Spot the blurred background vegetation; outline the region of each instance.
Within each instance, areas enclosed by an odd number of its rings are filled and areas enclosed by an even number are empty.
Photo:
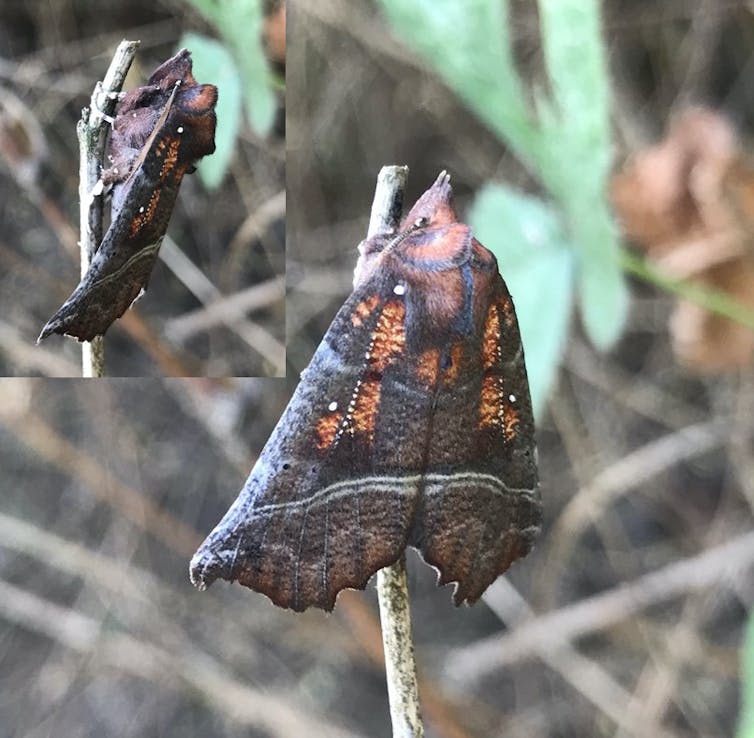
[[[593,210],[616,235],[602,240],[610,248],[670,275],[727,292],[729,283],[708,274],[709,256],[695,269],[667,260],[687,245],[733,249],[735,273],[747,274],[749,185],[747,158],[754,108],[754,8],[742,0],[607,0],[600,4],[603,44],[591,62],[603,67],[603,111],[584,112],[601,133],[593,150],[574,158],[554,125],[547,134],[550,162],[563,155],[558,188],[510,135],[485,118],[437,53],[428,55],[421,42],[455,27],[462,45],[466,16],[402,31],[397,11],[427,12],[446,3],[297,0],[289,9],[291,63],[287,65],[287,339],[289,380],[47,382],[21,379],[0,382],[0,528],[1,735],[388,736],[390,732],[374,592],[342,594],[333,615],[285,613],[254,593],[220,584],[201,594],[191,590],[186,569],[192,550],[230,505],[327,326],[350,288],[356,245],[365,235],[376,174],[385,163],[410,165],[409,202],[446,167],[452,174],[460,213],[495,247],[505,278],[524,277],[513,293],[522,319],[549,339],[549,374],[541,378],[538,444],[546,525],[533,553],[492,586],[478,605],[458,610],[415,554],[408,554],[415,636],[429,737],[732,736],[751,696],[742,686],[741,665],[754,660],[742,646],[754,590],[752,520],[754,506],[753,391],[750,353],[721,366],[691,360],[676,340],[680,304],[672,292],[618,270],[598,252],[615,285],[625,284],[625,306],[596,302],[598,329],[586,319],[585,244],[568,204],[567,184],[590,178]],[[500,43],[508,36],[515,72],[493,68],[491,80],[517,80],[532,131],[566,113],[554,100],[537,3],[511,0],[509,23],[498,27]],[[706,322],[696,337],[721,357],[732,342],[723,324]],[[741,216],[731,237],[717,238],[722,197]],[[717,117],[686,125],[682,113],[690,104],[706,106]],[[485,57],[496,29],[482,22],[486,43],[473,58]],[[186,6],[160,3],[151,12],[184,11]],[[715,183],[713,198],[690,174]],[[558,304],[550,274],[563,275]],[[641,193],[662,204],[647,214]],[[751,736],[751,720],[741,719],[740,736]],[[655,226],[649,236],[636,223]]]
[[[2,230],[0,238],[0,374],[9,375],[80,376],[80,349],[74,340],[55,336],[37,348],[33,344],[41,326],[78,284],[78,151],[75,127],[82,107],[88,105],[95,83],[102,78],[121,38],[142,40],[125,87],[141,85],[152,71],[184,44],[193,51],[195,78],[219,86],[217,152],[200,164],[198,175],[185,178],[146,296],[107,332],[106,374],[112,376],[175,375],[282,375],[284,371],[285,172],[284,137],[284,21],[275,23],[278,4],[246,0],[230,3],[168,2],[45,2],[15,0],[0,4],[0,195]]]
[[[451,173],[460,212],[497,256],[516,302],[539,411],[538,439],[546,529],[533,555],[515,566],[509,577],[535,612],[557,611],[601,591],[633,582],[640,592],[656,591],[640,577],[657,572],[686,578],[671,567],[749,533],[752,521],[752,333],[676,299],[679,282],[729,297],[751,317],[754,210],[750,196],[754,181],[747,155],[754,106],[754,13],[750,3],[721,1],[485,2],[458,3],[382,0],[371,3],[297,1],[290,12],[287,143],[291,209],[288,222],[288,357],[291,370],[302,370],[350,286],[356,246],[365,233],[376,174],[385,163],[410,165],[409,203],[446,167]],[[515,634],[465,649],[466,659],[448,657],[439,673],[505,714],[494,729],[467,728],[475,735],[733,735],[739,706],[739,653],[751,595],[751,548],[744,566],[698,589],[688,581],[677,589],[666,580],[665,595],[582,639],[558,661],[523,664]],[[508,628],[525,615],[520,600],[495,585],[505,607],[498,613]],[[705,268],[723,258],[721,242],[737,256],[727,264],[727,281]],[[665,224],[659,249],[653,232],[645,240],[636,223]],[[684,124],[684,111],[701,107],[712,114],[700,124]],[[688,246],[705,252],[700,265],[680,264]],[[715,563],[694,560],[688,571],[712,573]],[[590,24],[589,6],[601,12],[601,31]],[[735,295],[729,272],[747,277]]]

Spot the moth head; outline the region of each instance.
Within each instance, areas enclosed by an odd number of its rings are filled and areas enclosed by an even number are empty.
[[[411,209],[402,224],[401,230],[414,230],[444,226],[459,221],[453,202],[453,194],[450,182],[450,176],[444,169],[432,185],[419,199]]]
[[[155,70],[148,80],[148,84],[153,85],[158,85],[164,89],[172,88],[178,80],[184,85],[191,86],[198,84],[192,74],[192,65],[191,52],[187,49],[183,48],[175,55],[166,61]]]
[[[215,140],[216,120],[215,107],[218,97],[218,89],[213,84],[196,84],[192,86],[180,86],[175,99],[175,109],[170,118],[170,128],[183,138],[185,145],[182,150],[181,156],[188,159],[194,160],[213,153],[215,149]]]

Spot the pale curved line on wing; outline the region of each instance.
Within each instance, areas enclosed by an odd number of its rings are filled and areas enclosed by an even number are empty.
[[[305,506],[314,507],[326,501],[350,496],[367,485],[374,491],[393,491],[406,496],[411,496],[418,493],[418,483],[422,478],[421,474],[407,477],[368,477],[351,480],[345,480],[330,485],[316,492],[311,496],[301,499],[269,504],[250,508],[248,512],[255,515],[273,513],[283,510]],[[406,489],[411,483],[416,483],[412,488]]]
[[[248,512],[255,515],[264,515],[305,506],[311,508],[333,500],[359,493],[368,487],[366,491],[393,492],[400,496],[411,497],[418,494],[420,481],[424,480],[424,495],[435,495],[447,490],[447,488],[472,483],[485,486],[493,493],[503,496],[515,496],[522,495],[533,498],[534,490],[521,488],[510,488],[493,475],[468,472],[467,473],[414,475],[406,476],[374,476],[340,481],[326,487],[303,499],[268,504],[250,508]]]
[[[93,283],[91,289],[101,286],[117,278],[133,264],[145,257],[157,252],[160,248],[163,237],[160,237],[157,241],[143,248],[131,257],[119,268],[114,272],[98,280]]]

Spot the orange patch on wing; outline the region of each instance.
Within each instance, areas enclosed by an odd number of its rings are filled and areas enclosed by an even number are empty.
[[[403,352],[405,345],[405,305],[401,302],[390,301],[385,305],[375,327],[366,357],[366,378],[361,380],[357,386],[347,414],[349,432],[354,433],[358,432],[366,434],[369,442],[373,442],[375,422],[379,405],[381,390],[381,373]]]
[[[502,378],[494,375],[487,375],[483,377],[481,394],[480,399],[480,406],[479,425],[481,429],[490,428],[501,425],[501,414],[502,406],[501,401],[503,388],[502,385]]]
[[[429,387],[433,387],[437,382],[439,371],[440,353],[438,348],[431,348],[424,351],[419,358],[416,367],[416,372],[418,379]]]
[[[405,305],[401,302],[390,301],[386,304],[378,321],[372,337],[371,347],[367,358],[370,368],[378,372],[384,371],[394,359],[404,351],[405,345],[405,328],[404,324],[405,312]]]
[[[482,388],[480,400],[480,408],[479,425],[480,429],[496,428],[501,429],[505,442],[511,442],[515,439],[520,421],[520,415],[518,409],[504,398],[504,377],[493,375],[484,375],[482,383]]]
[[[134,219],[131,224],[130,231],[130,236],[133,237],[146,225],[152,220],[155,214],[160,197],[160,189],[155,189],[152,194],[148,203]]]
[[[132,221],[130,226],[129,235],[131,238],[135,237],[146,221],[146,220],[143,214],[138,214]]]
[[[417,377],[429,387],[434,387],[440,375],[440,366],[441,356],[439,348],[432,348],[424,351],[419,357],[416,368]],[[463,348],[462,342],[458,341],[451,347],[449,364],[442,372],[443,385],[448,386],[456,380],[459,374]]]
[[[360,326],[363,322],[373,311],[379,302],[379,296],[373,295],[358,304],[351,316],[351,322],[356,327]]]
[[[317,445],[320,450],[324,450],[330,447],[334,442],[342,421],[342,413],[335,412],[331,412],[319,419],[315,426],[315,431],[317,438]]]
[[[162,165],[159,177],[160,181],[164,181],[167,177],[176,167],[178,159],[178,153],[180,145],[180,139],[169,139],[165,159]]]
[[[373,441],[375,420],[377,413],[380,398],[381,388],[381,384],[379,380],[375,379],[368,379],[361,383],[354,408],[352,412],[351,417],[353,431],[360,432],[366,434],[370,443]]]
[[[520,422],[519,411],[509,403],[506,402],[504,412],[504,432],[505,440],[509,442],[513,441],[515,439],[517,432],[517,428]]]
[[[496,364],[500,354],[500,348],[501,332],[499,312],[494,302],[489,309],[485,326],[482,347],[482,360],[484,369],[490,369]]]
[[[451,348],[451,362],[449,366],[445,371],[443,375],[443,379],[446,385],[452,383],[458,377],[460,369],[463,350],[463,345],[461,341],[457,341]]]
[[[516,318],[512,300],[509,296],[501,300],[499,304],[504,316],[505,322],[508,327],[515,325]]]

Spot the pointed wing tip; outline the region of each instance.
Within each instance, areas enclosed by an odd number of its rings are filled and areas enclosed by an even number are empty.
[[[53,316],[43,328],[36,341],[37,345],[53,334],[57,334],[76,339],[79,343],[90,342],[98,336],[104,335],[104,331],[100,332],[90,330],[85,331],[82,326],[78,326],[71,320],[67,320]]]
[[[46,322],[39,335],[36,342],[39,343],[54,333],[62,333],[62,322],[60,316],[60,311],[58,311]]]
[[[54,334],[66,335],[65,319],[60,317],[60,310],[47,321],[37,339],[37,344]]]
[[[189,566],[189,577],[193,586],[200,591],[205,591],[218,577],[223,575],[218,571],[218,563],[210,552],[206,552],[202,546],[194,555],[191,560]]]

